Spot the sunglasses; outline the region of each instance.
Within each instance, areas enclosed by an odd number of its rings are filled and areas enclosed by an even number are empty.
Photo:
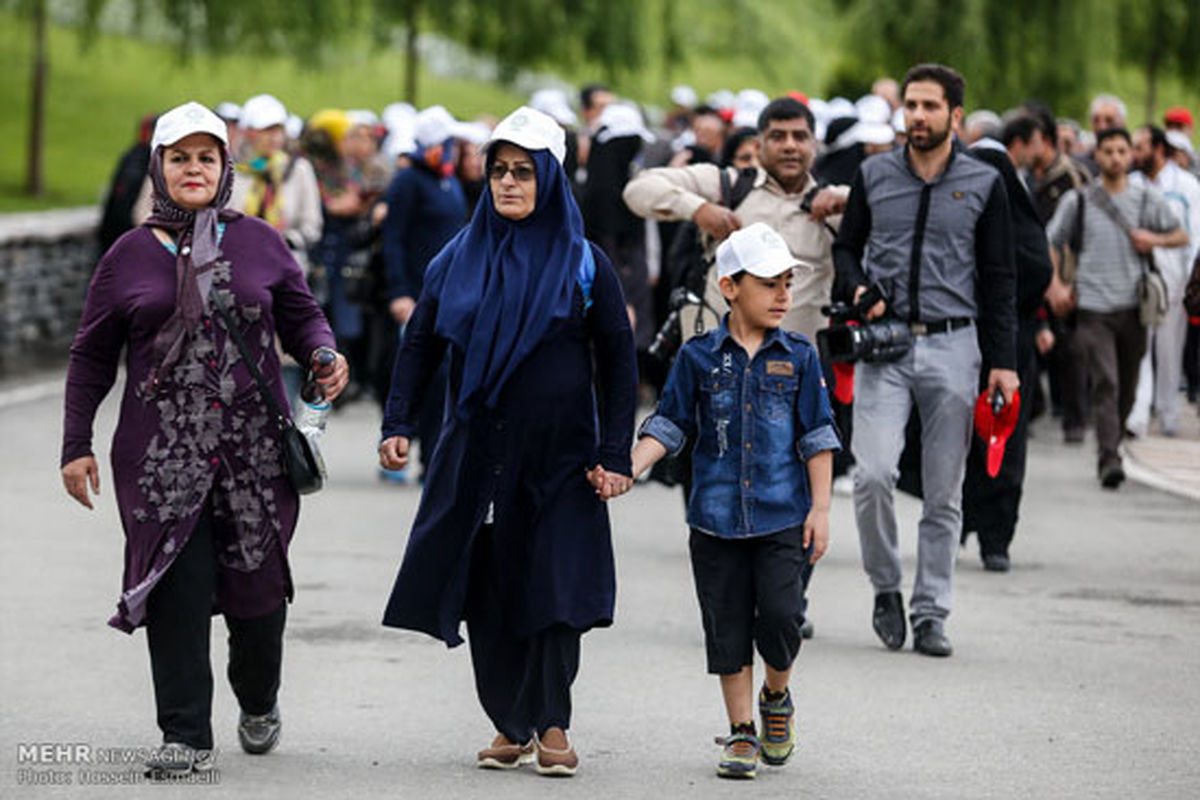
[[[490,179],[498,182],[502,180],[507,174],[511,173],[516,181],[523,183],[531,181],[536,178],[536,171],[534,167],[527,165],[517,165],[511,168],[504,164],[500,163],[495,163],[489,168],[488,173]]]

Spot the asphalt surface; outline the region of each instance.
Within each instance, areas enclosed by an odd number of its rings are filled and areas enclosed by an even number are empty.
[[[1096,488],[1090,447],[1065,448],[1048,427],[1032,442],[1025,503],[1009,575],[983,573],[973,544],[961,552],[949,632],[957,652],[945,661],[884,649],[870,629],[871,591],[861,569],[850,499],[834,498],[831,552],[817,568],[810,594],[817,635],[801,652],[794,685],[802,743],[795,761],[783,769],[762,768],[753,786],[717,780],[712,737],[725,729],[717,681],[705,674],[702,635],[688,564],[681,502],[677,491],[643,485],[611,506],[620,579],[616,625],[585,636],[572,733],[582,767],[570,780],[475,770],[474,754],[493,734],[475,699],[467,648],[452,650],[422,635],[382,628],[380,619],[419,497],[418,488],[380,483],[375,470],[376,411],[362,403],[333,417],[324,447],[331,474],[329,488],[305,502],[291,556],[298,589],[287,630],[280,749],[265,757],[244,756],[235,742],[236,704],[223,678],[224,624],[214,620],[216,784],[147,787],[130,767],[67,760],[62,751],[41,762],[32,744],[85,745],[70,754],[126,753],[158,743],[145,642],[105,627],[121,585],[122,541],[106,458],[118,399],[114,391],[101,411],[96,430],[104,483],[96,512],[87,512],[64,495],[57,472],[62,396],[35,397],[0,408],[0,598],[0,798],[97,797],[441,798],[578,797],[999,798],[1200,797],[1200,504],[1131,483],[1112,494]],[[918,504],[905,497],[898,503],[910,586]],[[80,783],[101,778],[136,781],[120,788]]]

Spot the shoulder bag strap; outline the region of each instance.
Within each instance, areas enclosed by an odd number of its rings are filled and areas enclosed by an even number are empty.
[[[224,321],[228,334],[232,337],[245,364],[256,384],[271,414],[275,416],[281,430],[292,424],[290,416],[284,413],[270,389],[256,363],[251,357],[244,339],[229,310],[222,301],[221,296],[218,292],[213,292],[210,296],[214,307]]]

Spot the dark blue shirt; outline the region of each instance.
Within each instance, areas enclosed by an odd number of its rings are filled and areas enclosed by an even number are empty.
[[[456,177],[441,178],[419,164],[397,171],[386,193],[387,216],[382,226],[382,237],[389,301],[401,297],[419,298],[423,286],[425,269],[431,260],[467,221],[468,211],[464,194]]]
[[[725,318],[717,329],[688,341],[678,355],[655,413],[643,424],[638,436],[653,436],[673,454],[679,452],[688,439],[696,438],[693,456],[693,488],[686,515],[690,526],[723,538],[740,538],[766,535],[801,525],[809,514],[811,499],[805,461],[819,452],[841,449],[816,349],[803,335],[776,329],[769,331],[752,359],[730,334]]]

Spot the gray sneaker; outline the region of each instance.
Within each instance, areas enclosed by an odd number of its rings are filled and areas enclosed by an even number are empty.
[[[167,780],[184,776],[193,772],[201,773],[210,771],[216,766],[212,750],[200,750],[179,742],[164,743],[152,752],[145,762],[145,776],[152,780]]]
[[[268,753],[276,746],[279,740],[282,725],[278,705],[276,705],[271,711],[263,715],[251,715],[244,712],[240,713],[238,728],[238,737],[242,748],[246,753],[259,755]]]

